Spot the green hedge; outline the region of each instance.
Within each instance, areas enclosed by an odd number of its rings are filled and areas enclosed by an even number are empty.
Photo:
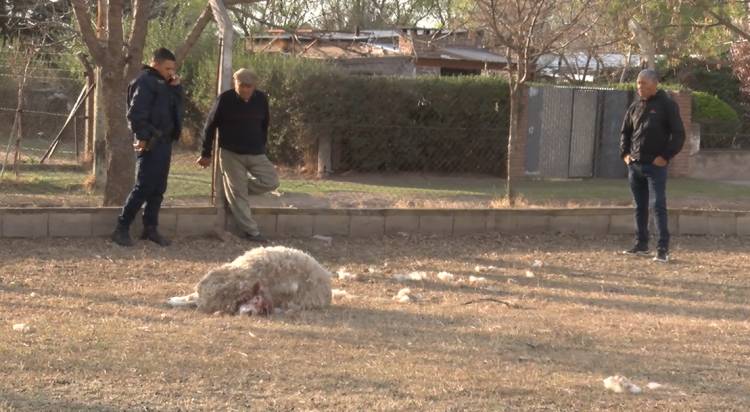
[[[281,164],[296,166],[304,164],[306,153],[315,153],[317,139],[330,136],[336,147],[336,171],[407,171],[504,173],[509,109],[507,84],[500,79],[484,77],[426,77],[413,79],[390,77],[367,77],[346,75],[328,63],[269,55],[249,55],[238,51],[232,64],[236,67],[253,67],[260,76],[260,88],[268,93],[271,106],[272,125],[269,140],[269,157]],[[197,117],[207,112],[213,100],[216,63],[213,58],[202,61],[192,84],[191,97],[195,104]]]
[[[411,79],[387,77],[356,77],[329,73],[314,76],[310,82],[316,86],[306,88],[302,96],[302,118],[313,141],[326,135],[331,136],[340,156],[334,167],[362,171],[413,171],[490,173],[502,175],[505,170],[509,108],[507,84],[496,79],[477,77],[428,77]]]

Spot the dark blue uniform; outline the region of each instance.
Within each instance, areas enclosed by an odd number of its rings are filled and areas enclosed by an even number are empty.
[[[136,168],[137,172],[135,186],[129,195],[118,219],[118,223],[126,227],[130,225],[143,204],[146,204],[143,216],[144,227],[154,227],[158,225],[158,213],[166,190],[173,142],[178,140],[181,132],[183,111],[183,93],[181,85],[172,86],[153,68],[145,66],[141,74],[131,82],[128,88],[127,115],[129,127],[136,139],[147,141],[147,150],[137,154]]]

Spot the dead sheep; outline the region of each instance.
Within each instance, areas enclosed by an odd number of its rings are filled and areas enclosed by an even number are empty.
[[[329,307],[332,298],[331,283],[332,274],[322,266],[311,256],[299,250],[281,246],[253,248],[231,262],[209,271],[197,284],[194,293],[184,296],[173,297],[167,302],[174,307],[195,307],[202,312],[211,314],[215,313],[261,315],[273,313],[274,308],[302,310]]]

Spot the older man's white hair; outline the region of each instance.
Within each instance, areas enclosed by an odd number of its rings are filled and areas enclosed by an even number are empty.
[[[656,71],[652,69],[645,69],[641,71],[640,71],[638,75],[638,78],[640,78],[648,80],[654,83],[658,83],[659,81],[659,77]]]
[[[246,68],[241,68],[235,72],[233,76],[234,80],[242,84],[256,86],[258,81],[258,77],[256,73],[252,69]]]

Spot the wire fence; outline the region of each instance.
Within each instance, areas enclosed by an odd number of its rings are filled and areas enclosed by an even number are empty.
[[[320,117],[305,115],[285,117],[285,108],[272,103],[272,132],[269,138],[269,157],[275,162],[282,184],[274,193],[252,197],[255,207],[345,207],[349,208],[390,207],[493,207],[503,196],[507,125],[456,105],[448,95],[441,99],[381,102],[392,107],[393,117],[379,117],[362,109],[358,118],[336,114]],[[40,160],[64,125],[85,81],[68,68],[45,65],[31,68],[25,75],[20,65],[8,63],[0,53],[0,122],[9,125],[0,136],[0,162],[9,161],[5,176],[0,183],[0,206],[26,205],[100,205],[101,195],[90,191],[91,167],[84,160],[85,110],[81,109],[61,135],[61,142],[49,164],[40,164]],[[200,121],[183,132],[184,142],[175,148],[165,205],[207,205],[210,198],[211,174],[195,164],[201,132]],[[8,134],[16,117],[21,119],[22,133],[19,139]],[[24,80],[23,103],[19,109],[18,90]],[[482,113],[497,113],[491,107]],[[18,151],[18,165],[13,161]],[[321,165],[324,173],[317,173]]]
[[[414,172],[444,174],[484,174],[491,176],[502,177],[506,171],[505,160],[507,129],[477,126],[472,128],[462,127],[413,126],[346,124],[325,124],[323,126],[337,131],[331,135],[338,136],[332,141],[332,172]]]
[[[18,160],[24,163],[33,163],[39,159],[46,149],[41,147],[46,142],[50,144],[62,129],[84,82],[82,78],[73,77],[69,69],[60,67],[50,67],[48,63],[31,64],[26,70],[23,64],[14,64],[6,52],[0,55],[0,123],[8,125],[0,135],[0,144],[3,154],[0,161],[5,162],[6,152],[10,151],[9,162],[16,163],[15,157],[18,152]],[[81,158],[84,147],[85,111],[79,110],[61,136],[65,148],[56,152],[56,160],[77,162]],[[20,127],[20,134],[11,126],[15,125]],[[18,102],[20,90],[23,101]]]

